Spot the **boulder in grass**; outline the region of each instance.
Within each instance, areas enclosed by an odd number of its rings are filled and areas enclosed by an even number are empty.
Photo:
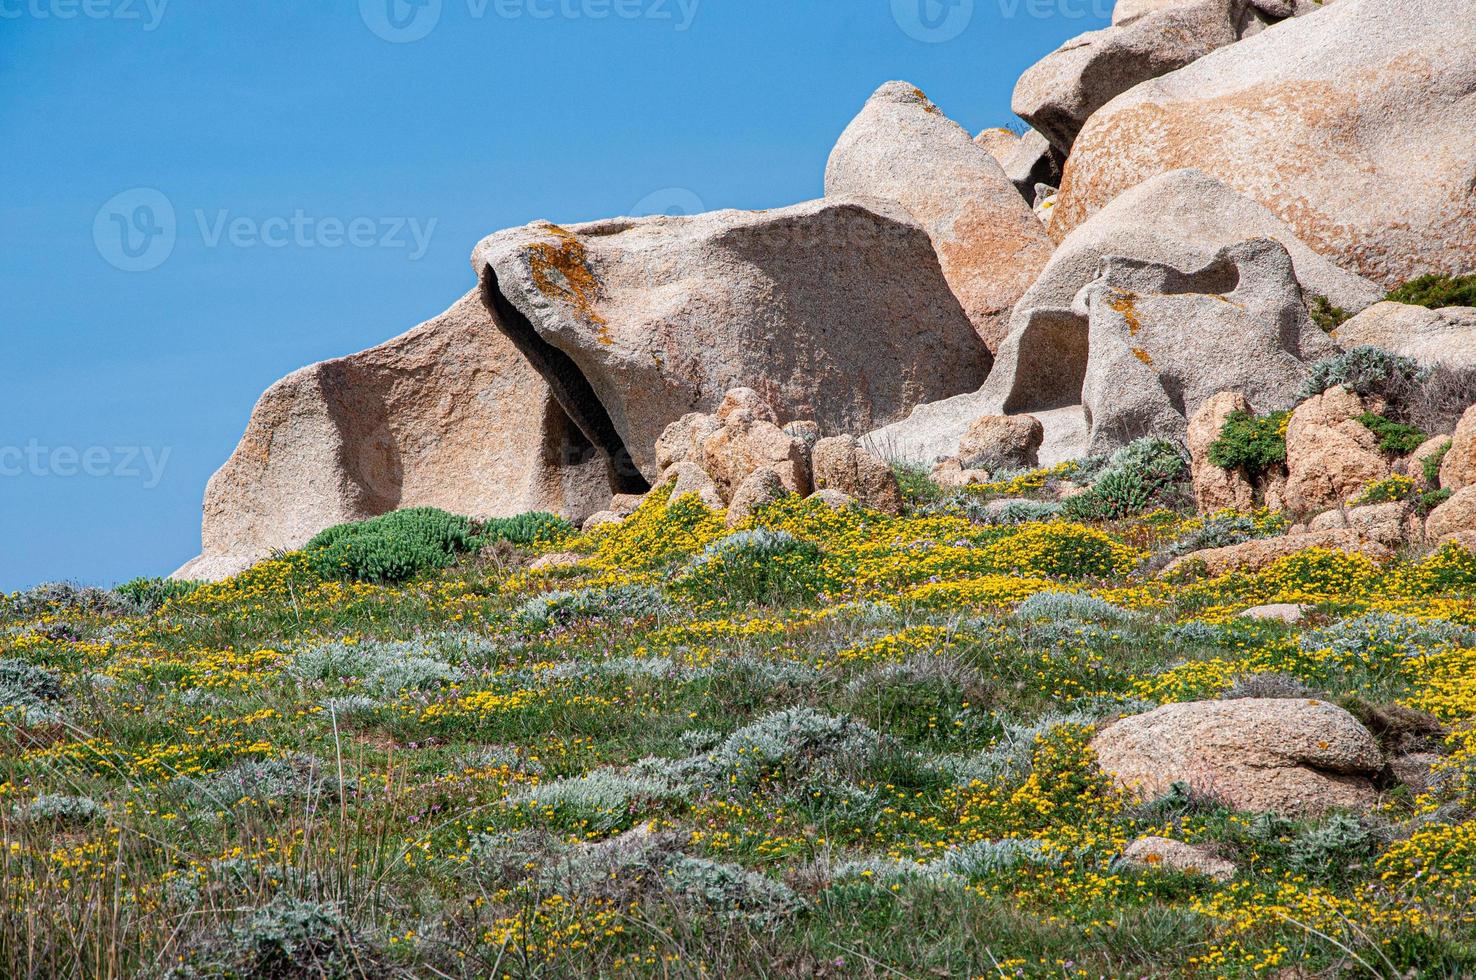
[[[1143,714],[1126,717],[1102,729],[1091,743],[1100,767],[1122,787],[1148,800],[1162,795],[1180,782],[1237,810],[1275,813],[1290,817],[1316,816],[1335,809],[1369,810],[1378,798],[1372,781],[1384,767],[1385,759],[1374,736],[1346,710],[1325,702],[1305,699],[1247,699],[1170,704]]]

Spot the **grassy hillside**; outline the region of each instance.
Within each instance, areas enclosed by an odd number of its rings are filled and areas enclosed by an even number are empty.
[[[1167,509],[1078,524],[1044,501],[1070,467],[950,494],[912,478],[910,511],[900,519],[793,500],[770,506],[736,533],[693,500],[651,500],[626,523],[581,537],[548,520],[486,530],[449,520],[390,554],[346,531],[224,583],[174,593],[145,583],[116,594],[54,587],[9,598],[0,627],[0,703],[7,704],[0,767],[0,971],[5,975],[357,976],[1008,977],[1313,974],[1459,976],[1476,968],[1476,557],[1453,547],[1379,567],[1365,558],[1305,551],[1256,574],[1164,581],[1153,573],[1172,555],[1281,530],[1268,514],[1192,519]],[[1099,721],[1166,702],[1251,695],[1319,696],[1350,707],[1392,748],[1441,754],[1428,788],[1390,787],[1377,812],[1305,822],[1233,812],[1193,791],[1144,802],[1121,796],[1094,767],[1088,742]],[[1123,845],[1148,833],[1211,845],[1240,868],[1232,882],[1122,864]],[[1314,605],[1299,627],[1239,618],[1244,608],[1272,600]],[[549,552],[578,555],[531,570]]]

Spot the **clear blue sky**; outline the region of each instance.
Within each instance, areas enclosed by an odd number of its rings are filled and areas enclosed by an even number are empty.
[[[200,504],[207,477],[229,456],[261,391],[296,367],[374,345],[441,311],[474,283],[467,256],[480,236],[540,218],[569,221],[687,206],[763,208],[819,197],[831,143],[879,83],[896,77],[914,82],[971,131],[1011,122],[1009,95],[1019,73],[1066,38],[1106,24],[1105,0],[279,0],[0,0],[0,242],[5,260],[0,301],[0,591],[62,578],[107,585],[141,574],[166,574],[198,551]]]

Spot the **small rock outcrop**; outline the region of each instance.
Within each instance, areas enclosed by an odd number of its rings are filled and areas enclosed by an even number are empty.
[[[891,467],[864,448],[853,435],[819,439],[814,448],[812,458],[815,487],[817,491],[838,491],[851,500],[883,513],[898,514],[902,508],[902,497],[896,476]]]
[[[1295,515],[1313,515],[1341,505],[1369,485],[1390,475],[1393,464],[1380,450],[1378,437],[1358,419],[1369,409],[1360,397],[1341,387],[1335,387],[1300,404],[1292,415],[1286,432],[1288,479],[1283,498],[1284,509]]]
[[[1216,856],[1206,847],[1193,845],[1163,837],[1149,836],[1132,841],[1124,850],[1122,858],[1127,865],[1147,870],[1187,872],[1204,875],[1220,882],[1231,881],[1238,869],[1234,863]]]
[[[877,91],[839,139],[829,159],[825,179],[826,196],[874,198],[898,202],[920,222],[930,236],[945,278],[984,342],[994,350],[1006,333],[1010,311],[1050,257],[1052,241],[994,157],[972,140],[966,130],[942,114],[918,88],[905,82],[888,82]]]
[[[1372,780],[1383,768],[1385,759],[1373,735],[1348,712],[1327,702],[1301,699],[1242,699],[1170,704],[1144,714],[1123,718],[1100,731],[1092,742],[1100,767],[1123,787],[1148,799],[1164,794],[1175,783],[1184,783],[1239,810],[1276,813],[1290,817],[1315,816],[1337,808],[1367,809],[1378,798]]]
[[[1200,514],[1206,514],[1225,509],[1248,511],[1255,507],[1255,487],[1240,469],[1224,469],[1210,461],[1210,448],[1219,438],[1228,418],[1234,413],[1250,413],[1251,407],[1244,395],[1237,391],[1219,392],[1205,401],[1190,419],[1187,434],[1187,447],[1190,453],[1193,494]]]
[[[474,291],[441,315],[376,348],[301,369],[273,385],[258,401],[237,449],[210,481],[205,494],[201,556],[174,573],[178,578],[216,580],[234,575],[277,550],[297,549],[328,526],[371,518],[399,508],[429,506],[482,517],[509,516],[532,510],[550,511],[578,521],[602,507],[612,494],[611,460],[586,438],[551,395],[550,389],[497,327]]]
[[[1458,423],[1451,441],[1451,445],[1442,462],[1440,470],[1440,483],[1442,488],[1457,491],[1476,484],[1476,406],[1471,406],[1463,415]]]
[[[1425,524],[1425,535],[1430,544],[1439,545],[1455,540],[1466,541],[1464,536],[1476,531],[1476,484],[1460,490],[1430,513]]]
[[[664,467],[656,487],[671,487],[671,499],[693,493],[712,510],[727,508],[730,525],[746,519],[755,508],[781,495],[811,496],[813,490],[824,493],[823,501],[832,506],[859,504],[885,513],[898,514],[903,504],[896,476],[889,465],[863,447],[853,435],[817,439],[819,428],[814,422],[802,421],[779,426],[769,406],[754,389],[735,389],[726,394],[714,415],[690,414],[671,424],[657,441],[657,455]]]
[[[1209,575],[1216,576],[1232,572],[1256,572],[1279,560],[1310,548],[1319,548],[1363,555],[1376,560],[1392,558],[1393,552],[1386,546],[1368,539],[1357,530],[1345,528],[1294,533],[1283,536],[1252,540],[1235,545],[1197,551],[1176,559],[1164,569],[1164,575],[1171,576],[1191,568],[1201,569]]]
[[[1339,344],[1346,349],[1364,345],[1375,346],[1416,360],[1429,367],[1442,366],[1457,369],[1476,367],[1476,307],[1451,307],[1431,310],[1421,306],[1390,302],[1380,302],[1358,314],[1337,328],[1335,336]]]
[[[1028,415],[1013,416],[982,416],[971,424],[960,442],[958,457],[961,469],[993,471],[1005,469],[1036,468],[1039,464],[1038,453],[1044,438],[1044,427],[1038,419]]]
[[[904,416],[916,403],[976,388],[989,369],[990,356],[946,282],[926,231],[897,203],[834,198],[765,212],[723,211],[687,217],[621,219],[562,227],[544,221],[493,235],[478,246],[473,260],[499,324],[541,375],[575,424],[616,462],[627,489],[642,490],[661,475],[655,445],[667,426],[692,412],[713,412],[728,390],[753,387],[778,416],[816,420],[827,431],[862,431]]]
[[[1075,139],[1052,222],[1052,234],[1063,237],[1123,193],[1160,173],[1188,166],[1202,170],[1269,208],[1312,248],[1388,288],[1427,272],[1464,273],[1476,248],[1476,197],[1470,193],[1476,166],[1476,25],[1467,0],[1339,0],[1310,15],[1290,20],[1125,91],[1093,114]]]

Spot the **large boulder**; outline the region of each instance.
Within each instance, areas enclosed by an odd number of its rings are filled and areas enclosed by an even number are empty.
[[[928,231],[947,281],[981,337],[993,350],[1004,337],[1011,309],[1048,260],[1054,243],[994,157],[972,140],[966,130],[942,114],[919,89],[905,82],[890,82],[880,87],[839,139],[829,159],[824,181],[828,197],[876,198],[901,203]]]
[[[1012,97],[1012,110],[1048,138],[1059,151],[1070,154],[1075,138],[1091,115],[1119,95],[1142,82],[1186,66],[1217,49],[1263,29],[1270,19],[1245,0],[1183,0],[1144,11],[1111,26],[1074,37],[1026,71],[1018,81]]]
[[[1452,307],[1432,310],[1422,306],[1390,302],[1380,302],[1366,309],[1337,328],[1335,338],[1346,349],[1366,345],[1374,346],[1414,359],[1427,366],[1441,366],[1457,369],[1476,367],[1476,307]]]
[[[1274,240],[1259,239],[1226,248],[1206,267],[1184,272],[1162,264],[1119,258],[1104,259],[1099,277],[1076,298],[1076,310],[1089,316],[1088,358],[1081,396],[1090,422],[1090,445],[1095,452],[1105,452],[1147,435],[1183,442],[1190,417],[1212,396],[1225,389],[1240,391],[1258,413],[1292,407],[1309,373],[1305,360],[1316,360],[1334,347],[1310,319],[1287,250]]]
[[[873,435],[876,444],[894,448],[896,455],[928,462],[954,455],[969,424],[980,415],[1030,413],[1043,422],[1046,434],[1039,458],[1047,465],[1085,452],[1087,426],[1081,403],[1089,349],[1087,318],[1072,310],[1075,296],[1097,277],[1103,258],[1114,256],[1160,263],[1183,271],[1204,268],[1226,247],[1255,238],[1275,239],[1287,249],[1304,296],[1322,295],[1346,310],[1359,311],[1379,301],[1385,293],[1378,285],[1339,268],[1300,242],[1289,227],[1264,207],[1199,171],[1181,170],[1157,176],[1122,195],[1064,239],[1041,274],[1019,302],[1011,319],[1011,332],[999,350],[994,370],[982,390],[918,407],[910,417]],[[1313,338],[1311,354],[1335,353],[1335,345]]]
[[[542,222],[500,233],[481,242],[474,255],[486,298],[504,330],[544,378],[573,421],[613,458],[628,464],[617,468],[629,485],[653,481],[661,474],[655,447],[666,426],[692,412],[712,412],[728,390],[754,388],[777,414],[816,421],[827,431],[860,431],[901,418],[917,403],[976,388],[989,369],[990,356],[944,279],[927,232],[896,203],[836,198],[763,212],[724,211],[694,216],[622,219],[565,227]]]
[[[1290,418],[1286,434],[1288,481],[1283,496],[1283,507],[1294,515],[1311,515],[1339,506],[1359,493],[1370,484],[1386,478],[1392,471],[1392,462],[1380,450],[1378,437],[1359,420],[1370,408],[1359,396],[1341,387],[1335,387],[1298,405]]]
[[[578,521],[604,506],[612,491],[609,459],[583,436],[551,395],[548,387],[496,325],[475,291],[445,313],[376,348],[301,369],[273,385],[258,401],[237,449],[210,481],[205,494],[201,557],[175,573],[180,578],[218,579],[238,572],[277,549],[296,549],[328,526],[372,517],[400,508],[430,506],[468,515],[509,516],[532,510],[553,511]]]
[[[1378,799],[1372,780],[1384,767],[1384,757],[1373,735],[1346,710],[1325,702],[1301,699],[1242,699],[1171,704],[1143,714],[1126,717],[1100,731],[1092,743],[1099,766],[1124,788],[1151,800],[1180,782],[1242,811],[1272,812],[1291,817],[1317,816],[1336,808],[1368,809]]]
[[[1251,412],[1251,406],[1242,393],[1235,390],[1217,393],[1203,403],[1190,419],[1186,440],[1190,455],[1193,492],[1198,510],[1202,515],[1225,509],[1248,511],[1255,507],[1254,486],[1240,468],[1226,469],[1216,465],[1209,459],[1211,446],[1218,440],[1226,422],[1232,414]]]
[[[1156,175],[1186,166],[1203,170],[1271,209],[1311,247],[1387,287],[1425,272],[1464,273],[1476,244],[1476,198],[1470,191],[1476,176],[1476,23],[1467,0],[1340,0],[1326,9],[1285,22],[1125,92],[1094,113],[1075,140],[1052,223],[1052,234],[1062,238],[1122,193]]]

